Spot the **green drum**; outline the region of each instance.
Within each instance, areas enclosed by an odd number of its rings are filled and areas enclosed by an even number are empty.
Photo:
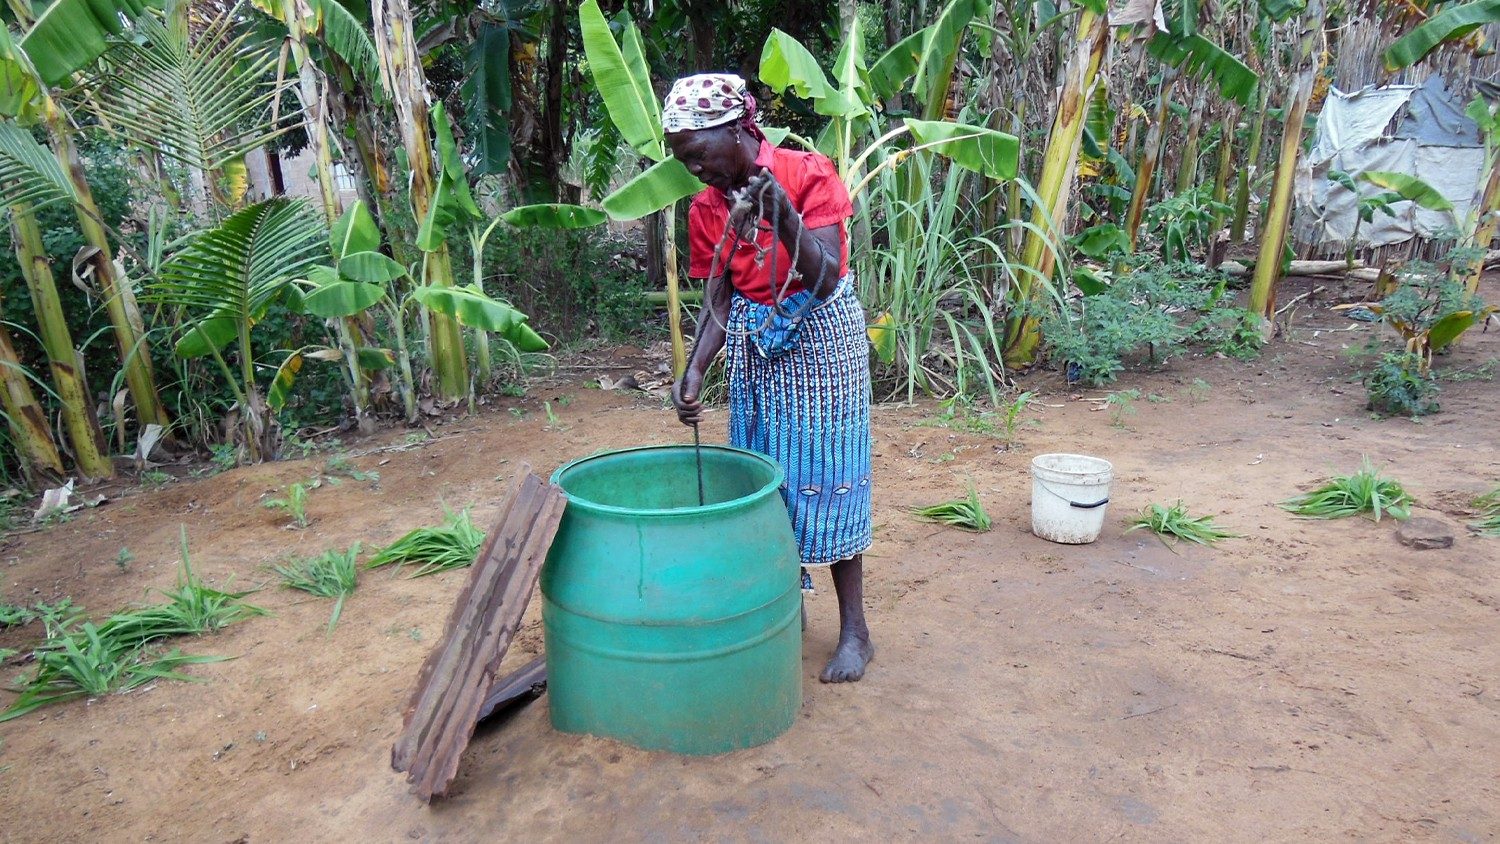
[[[666,446],[608,452],[568,463],[551,477],[568,495],[568,505],[541,575],[551,721],[558,730],[614,738],[645,749],[705,756],[758,745],[777,737],[791,726],[801,705],[801,650],[799,558],[787,511],[778,491],[784,476],[778,464],[754,452],[718,446],[702,447],[703,506],[698,505],[698,471],[692,446]]]

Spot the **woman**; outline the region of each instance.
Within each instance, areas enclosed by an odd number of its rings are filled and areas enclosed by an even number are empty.
[[[703,418],[699,396],[705,372],[720,349],[725,349],[732,445],[764,453],[781,463],[787,479],[782,489],[802,557],[804,590],[811,587],[807,567],[829,566],[840,606],[840,642],[819,678],[824,682],[858,682],[874,653],[862,607],[862,554],[871,542],[870,436],[869,423],[870,387],[864,316],[848,277],[848,252],[844,221],[853,214],[850,199],[831,161],[820,154],[773,148],[754,121],[755,102],[739,76],[707,73],[678,80],[664,102],[663,124],[672,154],[709,187],[693,198],[688,217],[690,276],[704,280],[706,293],[692,354],[672,396],[681,422],[695,427]]]

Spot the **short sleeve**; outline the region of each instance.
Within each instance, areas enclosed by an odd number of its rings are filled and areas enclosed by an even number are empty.
[[[713,253],[718,242],[711,232],[710,212],[703,202],[695,200],[690,205],[688,213],[687,229],[689,252],[689,278],[707,278],[712,272]]]
[[[853,215],[853,207],[847,190],[830,160],[818,153],[804,157],[799,208],[805,227],[814,229],[839,223]]]

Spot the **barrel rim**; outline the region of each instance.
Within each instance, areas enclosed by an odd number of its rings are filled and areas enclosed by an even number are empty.
[[[766,485],[747,495],[709,505],[672,508],[642,509],[603,504],[579,497],[568,491],[560,482],[564,473],[593,460],[642,452],[689,449],[694,446],[677,444],[665,444],[606,450],[576,459],[560,466],[550,476],[549,482],[561,489],[567,497],[568,505],[595,513],[638,518],[643,517],[652,518],[694,516],[723,512],[741,508],[777,493],[784,480],[784,472],[779,463],[758,452],[720,444],[704,444],[701,449],[731,453],[752,458],[772,469],[772,478]]]

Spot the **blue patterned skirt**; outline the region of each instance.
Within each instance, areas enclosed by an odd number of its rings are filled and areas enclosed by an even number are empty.
[[[762,325],[770,308],[735,294],[732,301],[725,352],[730,414],[729,427],[730,444],[768,455],[782,466],[786,477],[782,489],[804,566],[826,566],[866,551],[872,541],[871,502],[870,371],[864,314],[851,285],[845,282],[827,303],[808,314],[803,321],[796,348],[774,358],[764,358],[746,332]]]

